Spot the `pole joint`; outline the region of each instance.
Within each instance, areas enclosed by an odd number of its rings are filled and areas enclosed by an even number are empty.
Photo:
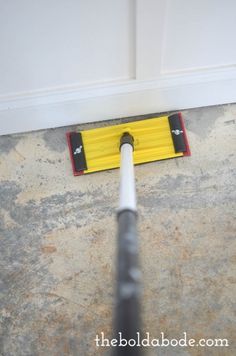
[[[120,149],[121,151],[121,146],[124,144],[130,144],[132,147],[134,151],[134,139],[132,135],[130,133],[126,132],[121,136],[120,141]]]

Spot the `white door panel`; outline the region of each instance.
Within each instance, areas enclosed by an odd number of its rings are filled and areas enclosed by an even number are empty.
[[[135,69],[134,64],[134,16],[133,1],[121,0],[117,1],[103,0],[42,0],[38,1],[26,0],[14,0],[8,1],[0,0],[0,41],[1,45],[0,66],[0,95],[25,92],[33,92],[38,90],[69,86],[120,80],[133,78]]]
[[[148,113],[227,103],[236,101],[236,47],[235,43],[236,23],[235,19],[236,7],[236,0],[71,0],[14,0],[8,1],[0,0],[0,134],[32,130]]]
[[[234,37],[236,33],[236,5],[235,0],[200,0],[196,1],[192,0],[188,0],[174,1],[168,0],[165,18],[165,27],[164,34],[161,73],[170,73],[178,71],[200,70],[206,68],[218,67],[232,65],[236,64],[236,47]]]

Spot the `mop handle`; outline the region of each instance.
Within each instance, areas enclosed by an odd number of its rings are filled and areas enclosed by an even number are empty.
[[[115,336],[118,340],[123,339],[123,345],[131,339],[137,341],[140,330],[139,309],[139,300],[140,288],[139,286],[140,274],[138,263],[137,219],[136,202],[133,155],[133,139],[130,134],[126,133],[121,138],[121,142],[120,151],[121,155],[120,176],[120,201],[117,219],[118,219],[118,264],[117,287],[117,297],[115,315]],[[139,356],[141,352],[140,346],[130,346],[128,343],[127,346],[115,347],[115,356],[122,355],[130,356],[132,355]],[[134,341],[129,342],[133,344]]]

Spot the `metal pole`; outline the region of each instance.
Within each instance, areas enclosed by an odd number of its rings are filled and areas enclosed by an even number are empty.
[[[120,196],[119,211],[129,210],[137,212],[136,201],[135,180],[134,176],[133,155],[133,148],[131,144],[127,143],[121,145],[120,152],[121,156],[120,173]]]
[[[120,188],[120,202],[117,219],[118,219],[118,262],[116,306],[115,313],[115,338],[119,340],[123,339],[122,345],[115,346],[115,356],[141,356],[141,347],[137,345],[140,331],[139,306],[139,302],[140,288],[139,284],[140,278],[140,272],[138,264],[137,218],[133,159],[133,140],[132,136],[128,134],[124,134],[121,139],[121,164],[120,173],[121,177]],[[123,345],[127,342],[127,346]]]

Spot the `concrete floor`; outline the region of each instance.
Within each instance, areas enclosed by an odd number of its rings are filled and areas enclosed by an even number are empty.
[[[0,202],[1,206],[0,235],[0,319],[1,325],[0,356],[15,356],[110,355],[110,350],[95,347],[94,339],[97,333],[104,332],[107,337],[112,337],[112,310],[114,302],[114,290],[116,231],[115,211],[118,199],[118,169],[82,177],[73,177],[65,137],[66,127],[37,132],[0,137]],[[143,277],[143,330],[158,339],[162,330],[168,338],[182,337],[185,330],[190,338],[228,338],[230,347],[146,349],[148,355],[235,355],[235,343],[236,247],[235,243],[236,227],[236,181],[235,177],[236,161],[236,104],[183,111],[193,156],[187,158],[157,162],[136,167],[136,176],[139,211],[139,227],[141,258]],[[99,126],[95,124],[81,126],[81,128]]]

